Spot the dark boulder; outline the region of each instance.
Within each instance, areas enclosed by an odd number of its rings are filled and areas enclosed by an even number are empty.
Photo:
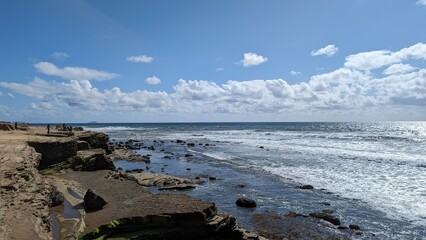
[[[310,213],[309,215],[312,217],[324,220],[325,221],[327,221],[335,225],[341,225],[340,219],[335,216],[332,215],[328,213],[321,212],[318,212],[314,213]]]
[[[355,224],[350,224],[349,227],[350,229],[355,230],[360,230],[360,226]]]
[[[102,197],[96,194],[93,190],[89,189],[88,189],[84,197],[84,201],[85,207],[87,210],[95,210],[103,208],[107,203]]]
[[[78,152],[80,150],[85,150],[90,149],[90,147],[89,143],[85,141],[79,141],[81,140],[77,141],[77,148]]]
[[[301,185],[303,186],[299,186],[296,188],[307,190],[312,190],[315,188],[311,185]]]
[[[53,191],[51,195],[51,205],[49,206],[53,207],[63,204],[63,203],[65,200],[63,193],[62,193],[58,191]]]
[[[239,198],[236,202],[237,205],[241,207],[249,208],[253,208],[257,206],[256,202],[254,200],[246,198],[242,197],[244,198]]]

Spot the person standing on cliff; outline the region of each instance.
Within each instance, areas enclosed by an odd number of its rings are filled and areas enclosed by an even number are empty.
[[[48,124],[47,127],[47,133],[49,136],[50,132],[50,124]]]

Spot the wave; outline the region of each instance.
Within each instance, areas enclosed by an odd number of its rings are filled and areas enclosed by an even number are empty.
[[[111,127],[113,126],[103,127],[82,127],[86,130],[92,131],[109,132],[124,131],[128,131],[141,130],[145,128],[136,128],[121,126]]]

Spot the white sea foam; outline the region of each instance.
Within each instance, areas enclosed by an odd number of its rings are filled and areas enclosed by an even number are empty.
[[[105,132],[109,132],[126,131],[131,131],[145,129],[143,128],[135,128],[123,126],[110,126],[106,127],[84,127],[85,130],[94,131]]]

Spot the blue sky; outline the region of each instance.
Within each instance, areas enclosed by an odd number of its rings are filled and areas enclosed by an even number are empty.
[[[426,32],[421,27],[426,21],[426,0],[347,0],[279,0],[153,1],[56,1],[52,0],[30,1],[0,1],[0,120],[36,122],[84,122],[94,120],[104,122],[245,121],[365,121],[388,120],[426,120]]]

